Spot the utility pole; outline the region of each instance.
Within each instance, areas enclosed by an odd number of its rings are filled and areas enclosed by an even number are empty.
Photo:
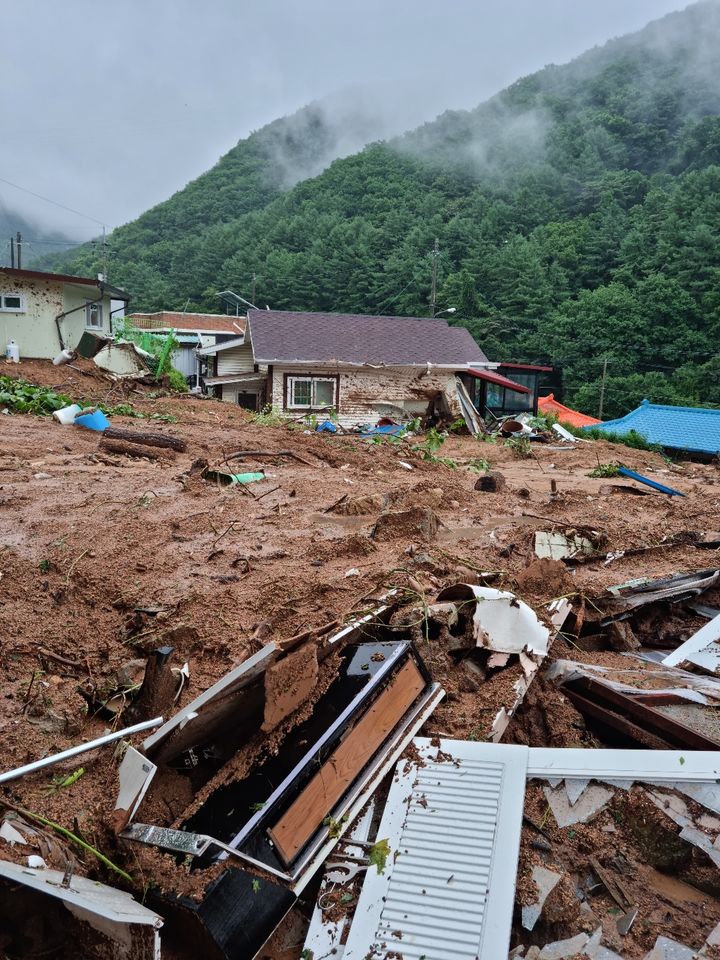
[[[432,278],[430,304],[430,315],[433,319],[436,314],[437,282],[437,263],[439,255],[439,242],[438,238],[435,238],[433,251],[431,255],[432,259]]]
[[[608,360],[606,356],[603,361],[603,368],[600,395],[598,417],[602,421],[603,414],[604,400],[606,381]]]
[[[17,253],[17,264],[18,270],[22,268],[21,254],[22,240],[21,233],[18,231],[16,235]]]
[[[253,273],[252,280],[252,288],[251,301],[255,304],[256,298],[256,273]]]
[[[106,281],[107,280],[108,266],[107,250],[106,237],[106,229],[103,223],[102,245],[103,251],[103,275]]]
[[[14,239],[11,235],[10,240],[10,250],[11,268],[15,268],[15,252]]]

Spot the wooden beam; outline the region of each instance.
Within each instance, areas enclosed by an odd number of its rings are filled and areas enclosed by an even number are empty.
[[[172,449],[178,452],[186,452],[186,442],[182,439],[163,434],[133,431],[116,427],[108,427],[103,431],[103,436],[108,439],[122,441],[156,447]]]
[[[413,660],[408,660],[388,684],[385,689],[355,726],[346,733],[345,737],[280,819],[268,832],[278,854],[286,865],[292,862],[333,810],[352,782],[357,777],[426,686],[426,682]]]

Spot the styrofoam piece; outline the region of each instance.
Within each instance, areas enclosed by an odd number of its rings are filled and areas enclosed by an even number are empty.
[[[720,615],[704,624],[701,628],[678,647],[666,656],[662,662],[668,667],[676,667],[687,659],[691,663],[697,663],[696,655],[704,651],[710,654],[710,661],[716,665],[710,669],[715,669],[720,661],[720,648],[716,645],[720,637]]]
[[[540,916],[546,899],[562,878],[562,874],[557,873],[544,867],[536,865],[532,871],[531,877],[538,890],[538,900],[534,903],[522,906],[522,925],[527,931],[532,931]]]
[[[75,919],[90,926],[106,940],[115,960],[131,960],[142,952],[143,957],[160,960],[160,942],[159,931],[163,924],[162,917],[139,903],[128,893],[94,880],[73,875],[67,882],[63,872],[50,869],[36,870],[0,859],[0,877],[32,889],[62,902]]]
[[[581,798],[571,807],[565,790],[561,788],[553,789],[549,787],[544,788],[545,795],[554,817],[559,827],[564,827],[579,823],[587,822],[590,818],[603,809],[612,797],[614,792],[596,784],[594,784],[586,788]]]
[[[565,789],[568,800],[571,806],[574,806],[575,804],[580,798],[591,781],[588,779],[578,779],[568,778],[565,782]]]
[[[368,869],[348,937],[343,960],[362,960],[370,954],[381,956],[396,951],[409,959],[423,956],[428,960],[447,960],[450,947],[455,960],[497,960],[508,955],[525,790],[527,747],[497,746],[476,742],[418,738],[413,741],[420,758],[418,762],[406,760],[397,765],[377,836],[389,842],[390,851],[382,874],[375,869]]]
[[[41,856],[37,855],[31,855],[27,857],[27,864],[29,868],[38,869],[44,870],[47,866],[46,862]]]
[[[613,779],[626,780],[630,775],[634,781],[673,784],[678,781],[714,784],[720,779],[720,751],[703,751],[598,749],[568,748],[530,748],[528,763],[528,777],[542,779],[555,778],[590,778],[604,781]]]
[[[129,810],[128,823],[132,821],[158,768],[142,754],[133,747],[128,747],[118,771],[120,787],[115,806],[116,810]]]

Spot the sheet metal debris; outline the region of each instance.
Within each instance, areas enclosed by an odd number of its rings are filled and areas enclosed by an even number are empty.
[[[508,954],[525,786],[527,747],[499,746],[464,741],[415,739],[418,761],[403,761],[397,767],[377,836],[387,840],[390,851],[383,870],[368,869],[346,944],[344,960],[364,960],[368,955],[389,958],[401,954],[433,960],[447,960],[449,948],[458,960],[496,960]]]
[[[17,901],[18,911],[18,924],[6,921],[3,925],[3,946],[9,955],[15,955],[15,940],[23,944],[23,924],[28,921],[37,923],[28,912],[30,902],[38,914],[44,917],[46,930],[52,930],[55,922],[58,926],[54,936],[61,935],[63,941],[77,944],[84,954],[100,960],[160,960],[160,929],[164,922],[158,914],[137,902],[130,894],[93,880],[51,869],[36,870],[6,861],[0,861],[0,880],[1,898],[8,908]],[[57,916],[51,908],[52,901],[59,901],[65,910]],[[36,927],[36,937],[42,938],[40,929]],[[32,899],[18,895],[29,893]]]

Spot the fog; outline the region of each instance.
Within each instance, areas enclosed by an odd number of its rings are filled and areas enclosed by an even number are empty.
[[[686,5],[675,0],[454,0],[301,0],[128,0],[115,4],[86,0],[26,0],[21,4],[3,3],[3,85],[0,97],[0,223],[4,230],[17,227],[40,235],[59,230],[78,241],[128,221],[181,188],[252,131],[317,99],[328,103],[328,115],[337,118],[339,131],[330,152],[336,156],[354,151],[367,141],[396,135],[448,109],[470,109],[518,78],[552,62],[562,63],[611,38],[643,27],[647,22]],[[14,184],[62,205],[58,207],[9,185]]]

